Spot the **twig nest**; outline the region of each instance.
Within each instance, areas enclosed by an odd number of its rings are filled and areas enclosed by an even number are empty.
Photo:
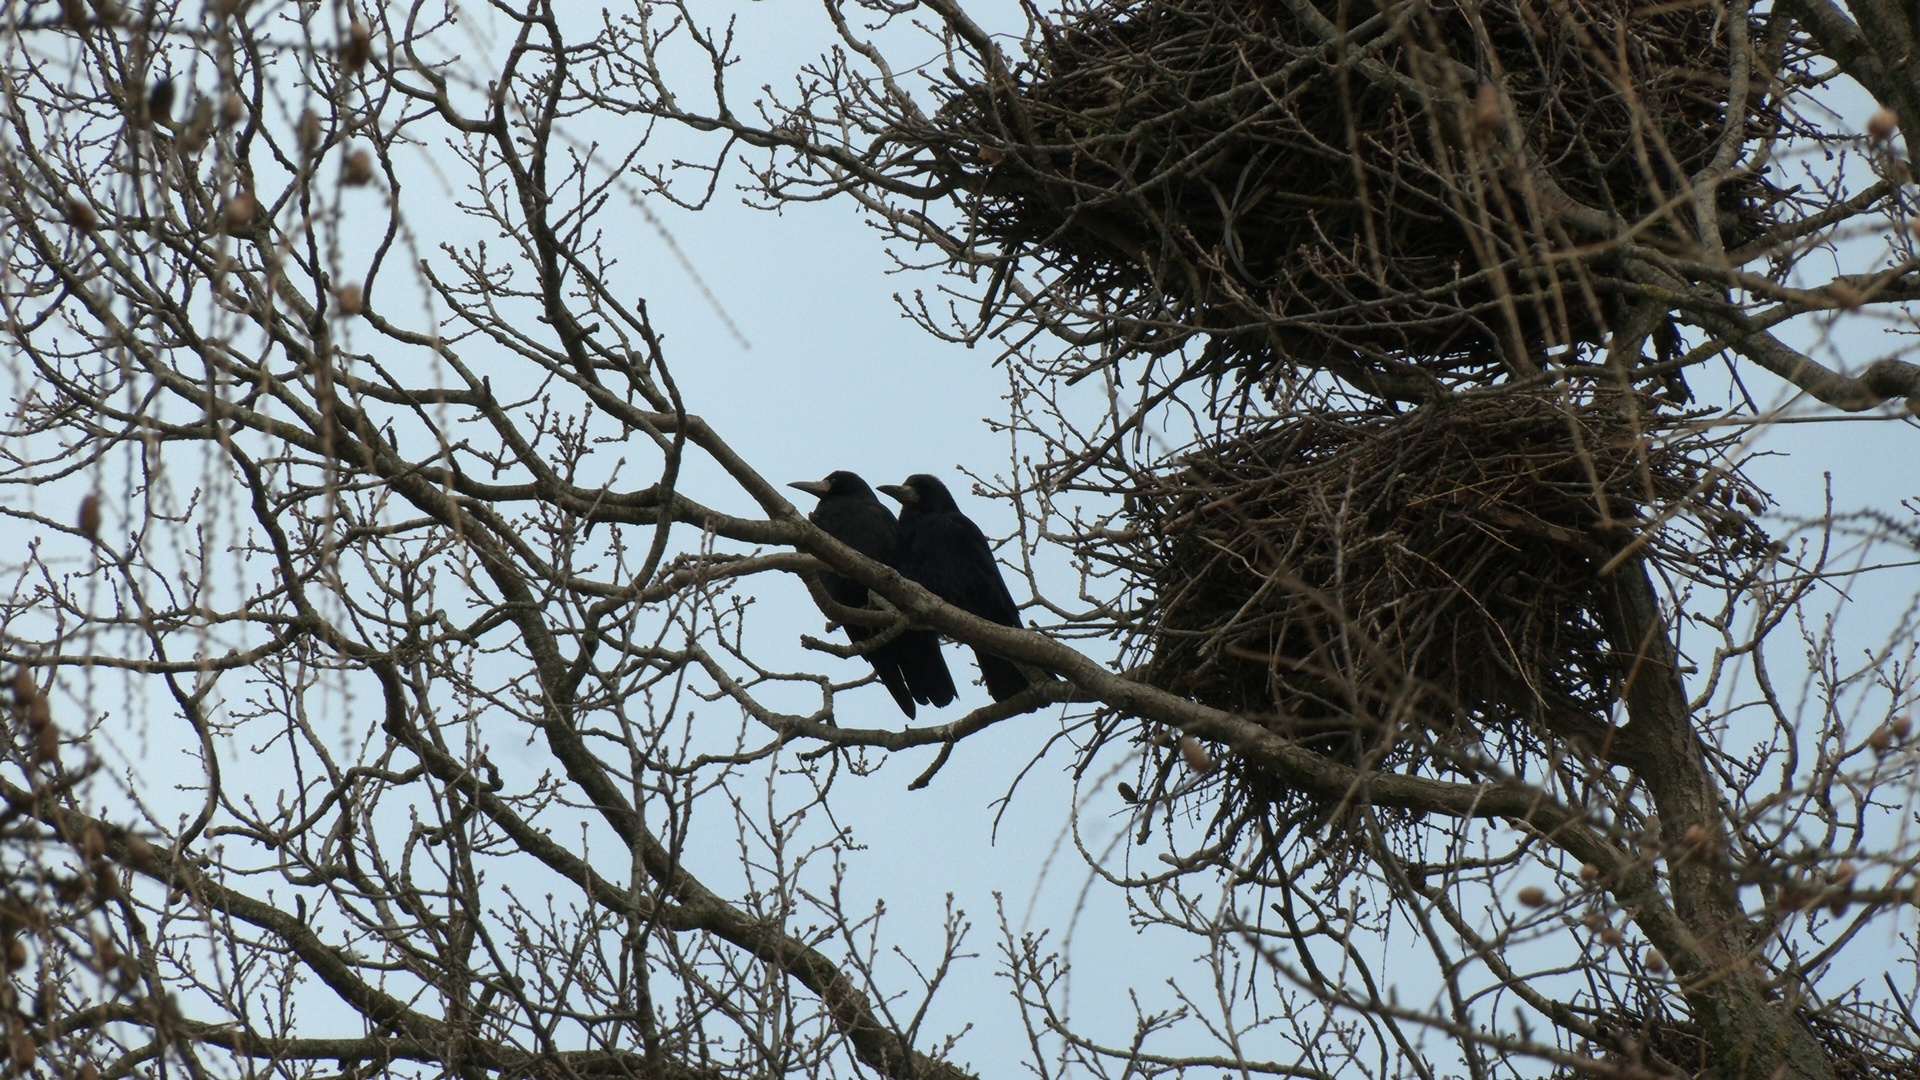
[[[1518,755],[1537,745],[1536,726],[1564,713],[1604,718],[1625,672],[1598,613],[1604,574],[1636,552],[1675,573],[1726,584],[1767,552],[1766,538],[1747,513],[1765,504],[1722,454],[1724,446],[1701,435],[1658,436],[1647,428],[1646,400],[1615,391],[1517,392],[1454,400],[1403,415],[1297,416],[1195,448],[1133,500],[1144,547],[1137,564],[1160,609],[1143,644],[1154,683],[1210,705],[1253,717],[1311,747],[1385,766],[1407,765],[1447,738],[1482,751]]]
[[[1249,384],[1304,365],[1362,374],[1414,362],[1430,373],[1482,383],[1539,351],[1598,343],[1604,320],[1572,284],[1574,259],[1601,275],[1610,267],[1601,234],[1637,221],[1684,241],[1697,224],[1671,200],[1712,157],[1726,125],[1730,14],[1714,4],[1644,5],[1625,0],[1565,0],[1548,11],[1527,3],[1445,0],[1387,11],[1331,0],[1294,5],[1252,0],[1096,0],[1071,4],[1031,45],[1010,86],[978,83],[953,87],[931,130],[906,134],[933,145],[932,168],[966,193],[970,237],[1048,268],[1050,304],[1099,308],[1132,350],[1171,350],[1196,333],[1208,336],[1211,364]],[[1731,247],[1759,233],[1783,194],[1744,174],[1717,187],[1724,242]],[[1770,105],[1756,97],[1736,135],[1779,122]],[[1594,212],[1583,227],[1564,211],[1576,203]],[[1548,188],[1570,197],[1568,204],[1540,198]],[[1594,219],[1620,223],[1586,236]],[[1538,244],[1563,250],[1543,261]]]

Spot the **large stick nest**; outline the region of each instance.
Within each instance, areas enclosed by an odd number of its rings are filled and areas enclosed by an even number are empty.
[[[1603,1018],[1598,1026],[1610,1035],[1612,1046],[1588,1044],[1580,1048],[1626,1075],[1673,1075],[1665,1070],[1653,1071],[1647,1067],[1655,1062],[1690,1076],[1717,1076],[1715,1052],[1696,1021],[1674,1014],[1671,1001],[1654,989],[1664,981],[1659,975],[1640,974],[1632,981],[1620,980],[1630,1000],[1603,1003],[1597,1012]],[[1863,1000],[1857,989],[1836,1000],[1794,1008],[1795,1020],[1806,1025],[1825,1050],[1837,1080],[1920,1080],[1920,1060],[1916,1060],[1906,1036],[1911,1022],[1889,1005]],[[1554,1071],[1552,1080],[1586,1080],[1596,1072],[1590,1065]],[[1615,1047],[1628,1045],[1633,1052],[1624,1054]]]
[[[1202,445],[1135,494],[1133,506],[1145,546],[1137,572],[1156,597],[1147,678],[1166,689],[1259,720],[1310,746],[1378,767],[1412,767],[1439,746],[1507,758],[1516,769],[1545,744],[1541,728],[1567,716],[1593,723],[1609,716],[1625,666],[1605,632],[1606,574],[1643,557],[1663,569],[1726,587],[1766,555],[1767,539],[1749,517],[1764,500],[1723,458],[1724,447],[1700,434],[1655,439],[1641,428],[1643,400],[1617,392],[1539,391],[1454,399],[1399,416],[1302,415]]]
[[[1049,274],[1049,301],[1096,311],[1131,335],[1131,347],[1172,349],[1196,331],[1209,334],[1214,367],[1253,381],[1302,365],[1391,372],[1409,361],[1438,376],[1484,382],[1546,349],[1599,341],[1606,313],[1574,280],[1607,272],[1606,244],[1596,244],[1571,268],[1572,249],[1603,237],[1578,235],[1550,205],[1549,185],[1624,224],[1652,219],[1640,238],[1693,240],[1691,179],[1708,165],[1726,125],[1730,13],[1715,4],[1640,5],[1631,0],[1437,0],[1424,4],[1331,0],[1097,0],[1070,6],[1041,36],[1009,87],[963,84],[941,113],[940,158],[969,192],[972,235]],[[1719,219],[1730,247],[1765,226],[1777,194],[1757,177],[1738,177],[1718,187]],[[1733,129],[1743,139],[1778,121],[1770,107],[1744,108]]]

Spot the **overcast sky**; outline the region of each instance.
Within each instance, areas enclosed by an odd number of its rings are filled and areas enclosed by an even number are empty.
[[[624,283],[647,300],[686,402],[752,463],[775,482],[809,479],[846,467],[882,484],[922,471],[940,475],[991,536],[1015,528],[1008,508],[970,495],[959,467],[990,474],[1008,469],[1010,445],[988,422],[1005,417],[1007,380],[990,345],[972,350],[934,339],[903,318],[893,294],[940,286],[931,273],[890,274],[893,264],[849,201],[793,207],[775,215],[723,197],[696,215],[650,200],[647,211],[616,209]],[[1000,978],[993,907],[998,893],[1015,922],[1062,935],[1079,918],[1072,956],[1079,972],[1073,1002],[1100,1036],[1124,1043],[1130,1023],[1129,991],[1163,1007],[1172,1003],[1164,979],[1196,974],[1189,942],[1139,941],[1127,924],[1120,891],[1095,881],[1062,833],[1075,792],[1064,771],[1074,758],[1061,747],[1025,776],[1011,805],[998,805],[1025,764],[1060,730],[1057,711],[1017,719],[964,743],[926,791],[905,789],[933,757],[933,750],[904,752],[874,776],[849,779],[837,788],[839,818],[870,848],[850,860],[852,889],[888,904],[890,933],[911,949],[936,942],[949,893],[976,923],[969,950],[982,955],[962,968],[927,1031],[941,1035],[974,1025],[958,1056],[983,1076],[1007,1076],[1024,1057],[1019,1021]],[[1829,476],[1839,507],[1874,506],[1911,518],[1900,502],[1915,496],[1915,428],[1906,420],[1785,425],[1761,435],[1752,472],[1781,503],[1782,520],[1821,513]],[[784,79],[825,44],[818,6],[791,0],[717,4],[711,10],[740,14],[744,63],[732,76],[739,90]],[[822,633],[822,619],[794,579],[770,575],[756,582],[758,632],[785,645],[794,660],[858,671],[857,663],[799,651],[798,635]],[[1842,314],[1829,341],[1811,326],[1802,338],[1828,361],[1857,366],[1897,346],[1882,324]],[[1912,569],[1877,575],[1873,591],[1848,602],[1864,617],[1863,648],[1918,590]],[[432,197],[412,198],[408,214],[425,256],[444,238],[472,237],[469,225]],[[842,701],[841,724],[891,727],[902,720],[885,690],[875,684]],[[966,650],[947,647],[962,698],[938,717],[955,718],[985,700]],[[1110,784],[1094,785],[1088,820],[1106,826],[1089,841],[1099,848],[1125,823]],[[696,462],[685,485],[695,497],[744,511],[746,502]],[[1070,603],[1076,589],[1062,552],[1040,552],[1041,589]],[[662,224],[732,322],[723,320],[648,218]],[[1774,406],[1786,399],[1773,378],[1747,371],[1748,385]],[[441,174],[422,169],[409,183],[454,197]],[[1693,384],[1708,402],[1727,388],[1704,373]],[[1873,259],[1875,242],[1868,236],[1846,258]],[[620,131],[594,131],[576,134],[618,146]],[[686,149],[677,135],[662,134],[661,155]],[[1423,1002],[1432,989],[1408,986],[1402,998]],[[486,41],[487,20],[471,20],[468,30]],[[993,11],[968,5],[991,23]]]
[[[941,285],[931,273],[890,274],[893,264],[850,202],[797,206],[775,215],[723,197],[703,213],[688,214],[652,199],[647,205],[732,320],[724,321],[642,214],[624,211],[623,267],[666,335],[667,359],[689,405],[773,481],[812,479],[845,467],[881,484],[921,470],[941,475],[990,535],[1013,531],[1007,508],[968,496],[957,466],[990,473],[1008,468],[1010,444],[987,423],[1005,416],[1006,379],[989,345],[972,350],[935,340],[904,319],[892,296]],[[1025,1056],[997,956],[993,896],[1002,894],[1014,919],[1062,934],[1080,912],[1072,956],[1079,972],[1073,1003],[1101,1036],[1124,1042],[1131,1016],[1126,994],[1171,1006],[1166,977],[1196,975],[1189,942],[1135,940],[1116,889],[1094,882],[1075,851],[1059,844],[1074,792],[1062,772],[1073,759],[1060,749],[1026,776],[994,835],[997,805],[1025,763],[1059,730],[1056,714],[1042,712],[964,743],[928,790],[906,791],[933,752],[904,752],[876,775],[839,786],[838,813],[870,849],[850,860],[852,888],[887,901],[893,935],[932,946],[948,894],[976,920],[970,947],[982,957],[963,966],[929,1030],[944,1034],[974,1024],[959,1056],[983,1075],[1006,1075]],[[1753,473],[1780,502],[1782,520],[1821,513],[1829,476],[1839,506],[1877,506],[1896,511],[1914,492],[1915,431],[1911,421],[1881,420],[1783,426],[1759,435]],[[741,92],[766,81],[782,89],[792,70],[825,44],[816,6],[782,2],[715,5],[710,10],[739,13],[743,64],[731,77]],[[1830,363],[1855,367],[1897,346],[1870,317],[1845,315],[1801,331],[1800,341]],[[759,583],[761,629],[776,636],[821,632],[821,621],[796,582],[777,577]],[[1870,647],[1917,590],[1912,571],[1876,576],[1874,590],[1851,601],[1862,648]],[[884,690],[873,685],[843,704],[842,724],[883,726],[901,722]],[[1075,586],[1059,553],[1042,553],[1043,588],[1070,601]],[[687,484],[695,496],[745,510],[739,497],[696,467]],[[1858,271],[1885,248],[1867,236],[1822,269]],[[1771,408],[1789,400],[1777,380],[1748,370],[1747,385]],[[1703,402],[1726,402],[1730,389],[1724,376],[1702,372],[1692,378]],[[965,651],[948,646],[948,658],[963,685],[975,675]],[[1089,820],[1104,821],[1121,806],[1110,792],[1096,798]],[[965,684],[948,718],[985,700],[980,689]],[[1399,988],[1404,1001],[1426,1001],[1434,988],[1407,983]],[[1385,943],[1375,961],[1406,975],[1405,957],[1391,965]],[[679,135],[667,132],[660,153],[684,151]],[[1841,96],[1837,107],[1866,116],[1861,102]],[[1048,875],[1031,915],[1027,911],[1043,867]],[[617,131],[591,135],[617,146]]]

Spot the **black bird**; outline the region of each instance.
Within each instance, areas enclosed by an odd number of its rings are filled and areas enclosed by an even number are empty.
[[[945,485],[932,475],[914,474],[901,485],[881,485],[879,490],[900,502],[898,570],[945,601],[979,617],[1010,626],[1021,626],[1018,610],[1002,576],[988,541],[979,527],[961,512]],[[1030,680],[1013,662],[977,647],[974,652],[990,695],[999,702],[1028,688]]]
[[[897,569],[896,518],[861,477],[849,471],[836,471],[819,481],[794,482],[787,486],[818,496],[819,502],[808,519],[820,529],[865,556]],[[915,702],[945,707],[957,694],[940,650],[938,636],[929,630],[907,630],[886,644],[877,646],[864,654],[907,717],[915,716]],[[874,607],[867,586],[823,570],[820,581],[830,597],[842,606],[854,608]],[[844,627],[850,640],[857,644],[881,632],[878,628],[849,624]]]

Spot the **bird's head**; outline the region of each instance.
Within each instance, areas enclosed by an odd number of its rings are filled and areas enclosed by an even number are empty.
[[[843,469],[829,473],[823,480],[791,482],[786,486],[823,498],[835,496],[854,495],[871,491],[866,482],[855,473]]]
[[[929,511],[957,510],[957,506],[949,491],[940,480],[930,474],[912,474],[900,485],[881,485],[878,490],[901,503],[903,507]]]

